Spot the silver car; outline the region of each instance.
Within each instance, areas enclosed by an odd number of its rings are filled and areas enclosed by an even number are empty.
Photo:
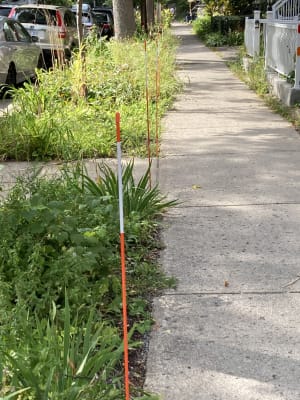
[[[35,42],[38,38],[31,37],[25,28],[18,22],[3,16],[0,16],[0,84],[15,85],[31,78],[35,78],[35,71],[37,67],[43,67],[43,57],[40,49]]]
[[[19,21],[27,29],[30,34],[39,37],[38,44],[43,51],[44,57],[48,65],[51,66],[52,61],[56,59],[60,62],[64,62],[65,59],[69,59],[73,50],[78,47],[77,28],[76,19],[71,10],[66,7],[62,6],[38,4],[27,4],[13,7],[9,15],[9,17]]]

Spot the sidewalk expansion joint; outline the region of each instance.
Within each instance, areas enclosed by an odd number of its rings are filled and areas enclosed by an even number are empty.
[[[250,291],[219,291],[207,292],[203,291],[197,292],[176,292],[172,293],[168,292],[164,293],[163,296],[175,296],[173,297],[180,296],[200,296],[231,295],[269,295],[296,294],[300,294],[300,291],[280,291],[282,290],[274,291],[254,291],[248,290]]]
[[[192,208],[211,208],[232,207],[241,207],[258,206],[262,206],[262,207],[266,206],[287,205],[300,205],[300,201],[297,201],[293,202],[276,202],[256,203],[250,203],[230,204],[223,204],[203,205],[187,205],[182,202],[182,204],[175,207],[173,207],[179,209]]]
[[[228,151],[211,152],[203,150],[202,152],[194,153],[173,153],[169,152],[162,155],[159,157],[163,160],[167,158],[183,157],[197,157],[218,156],[231,155],[236,156],[237,154],[241,155],[240,154],[247,156],[248,155],[256,155],[259,153],[264,154],[265,152],[262,148],[262,150],[257,149],[259,150],[253,151],[251,150],[245,151],[242,153],[237,153],[237,151]],[[300,151],[299,150],[283,149],[276,149],[278,150],[273,150],[273,153],[299,153]],[[176,113],[176,110],[173,112]]]

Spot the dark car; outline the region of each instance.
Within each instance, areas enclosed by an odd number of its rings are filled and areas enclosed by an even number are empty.
[[[92,9],[93,12],[98,12],[105,13],[109,15],[112,21],[114,20],[113,13],[113,9],[108,7],[98,6],[93,8]]]
[[[98,36],[101,37],[105,37],[109,40],[113,35],[114,37],[114,29],[113,20],[110,14],[111,13],[96,11],[92,11],[93,24],[97,26]]]

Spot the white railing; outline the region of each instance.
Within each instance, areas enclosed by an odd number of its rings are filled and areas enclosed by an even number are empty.
[[[260,54],[260,47],[263,45],[263,54],[265,58],[265,65],[266,69],[272,70],[286,77],[295,75],[295,88],[300,89],[300,0],[279,0],[274,5],[271,11],[267,13],[267,19],[263,20],[259,18],[259,12],[254,11],[254,19],[250,20],[246,17],[245,26],[245,43],[246,51],[249,56],[254,57]],[[262,25],[263,27],[263,43],[260,41]]]
[[[295,71],[295,70],[297,39],[297,30],[298,24],[293,22],[286,21],[281,23],[276,21],[269,21],[263,25],[265,25],[264,29],[265,43],[265,63],[267,67],[272,69],[280,74],[287,76]]]
[[[297,19],[300,14],[300,4],[299,0],[278,0],[272,7],[273,19],[276,20],[293,20]]]

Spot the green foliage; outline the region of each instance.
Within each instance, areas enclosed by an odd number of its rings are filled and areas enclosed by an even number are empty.
[[[236,23],[236,19],[233,18],[234,23],[229,22],[231,18],[221,18],[204,16],[196,19],[193,23],[193,30],[197,35],[206,45],[210,47],[229,46],[240,46],[243,42],[243,33],[239,30],[232,30],[231,27]]]
[[[123,197],[124,213],[125,217],[136,216],[141,220],[146,220],[152,217],[160,214],[169,207],[173,206],[178,202],[174,201],[166,201],[166,196],[161,195],[157,186],[149,188],[149,182],[151,171],[151,167],[149,167],[144,175],[139,180],[136,185],[134,177],[134,162],[132,161],[122,167],[122,177]],[[104,164],[103,166],[99,166],[99,178],[97,182],[93,181],[88,175],[82,174],[81,188],[83,191],[87,191],[100,198],[109,198],[111,202],[115,207],[115,213],[117,213],[119,193],[118,195],[119,182],[118,178],[112,168]]]
[[[239,76],[239,78],[246,82],[250,88],[258,93],[259,95],[264,96],[269,93],[269,84],[266,78],[266,74],[264,66],[264,57],[257,57],[253,59],[250,59],[250,62],[247,62],[248,66],[245,71],[245,60],[249,60],[246,56],[245,51],[242,46],[238,55],[238,59],[234,62],[229,64],[230,68]]]
[[[212,16],[223,11],[224,5],[224,0],[204,0],[205,8],[206,13],[210,16]]]
[[[217,32],[223,34],[223,35],[227,35],[231,32],[237,32],[235,31],[241,32],[243,31],[244,21],[244,17],[234,16],[213,16],[211,20],[211,28],[213,32]]]
[[[33,160],[47,160],[52,159],[71,160],[83,157],[105,156],[112,157],[115,152],[115,112],[119,110],[122,116],[123,151],[131,155],[147,155],[145,136],[147,137],[145,61],[144,41],[137,38],[123,42],[113,41],[100,41],[91,37],[85,44],[86,59],[84,64],[79,54],[74,54],[72,63],[62,69],[56,68],[51,71],[39,71],[37,85],[25,84],[24,88],[11,91],[13,97],[14,111],[0,119],[0,155],[2,159]],[[174,95],[180,87],[175,77],[175,67],[174,54],[176,45],[168,31],[147,42],[147,64],[150,126],[151,136],[155,136],[156,119],[160,122],[161,117],[170,105]],[[82,84],[87,86],[87,98],[82,97]],[[159,94],[156,86],[158,70],[160,79]]]
[[[205,44],[209,47],[218,47],[223,46],[227,44],[226,37],[220,33],[214,32],[216,33],[211,33],[205,36]]]
[[[63,327],[58,320],[56,307],[54,303],[47,319],[38,317],[33,321],[27,318],[22,318],[22,331],[15,331],[5,337],[6,341],[0,348],[1,365],[5,367],[5,379],[3,391],[7,392],[10,387],[21,387],[26,386],[22,399],[55,399],[72,400],[85,398],[92,395],[94,399],[113,400],[121,397],[121,377],[116,375],[116,370],[121,361],[122,355],[122,343],[117,329],[110,326],[106,322],[97,321],[95,314],[92,310],[84,322],[79,323],[77,319],[71,320],[67,295],[63,312]]]
[[[19,396],[19,400],[46,399],[79,399],[119,400],[123,399],[122,362],[122,349],[120,325],[121,313],[121,281],[119,248],[118,181],[111,168],[105,165],[99,166],[99,176],[95,182],[86,175],[84,165],[78,164],[73,168],[64,167],[59,175],[52,178],[38,178],[38,170],[30,177],[20,179],[0,209],[0,380],[2,384],[0,396],[7,399]],[[149,188],[149,170],[135,183],[132,161],[123,170],[127,260],[128,305],[130,350],[142,344],[133,337],[141,337],[150,329],[152,322],[150,311],[149,296],[163,288],[173,286],[175,282],[162,274],[153,256],[160,245],[157,235],[159,214],[177,202],[167,200],[160,194],[157,187]],[[155,399],[156,397],[132,388],[138,399]]]
[[[243,44],[244,40],[244,34],[243,32],[239,32],[233,31],[234,32],[229,32],[229,33],[226,37],[227,43],[225,43],[229,46],[240,46]]]
[[[211,19],[211,17],[207,16],[203,16],[194,20],[192,24],[194,32],[197,34],[200,39],[204,40],[206,36],[212,32]]]
[[[227,0],[226,3],[226,11],[231,15],[240,15],[244,16],[252,14],[254,9],[253,1],[251,0]],[[267,0],[263,0],[259,3],[263,3],[263,2],[267,3]]]
[[[268,93],[269,93],[269,83],[267,82],[265,68],[264,57],[260,57],[256,59],[255,59],[250,63],[249,68],[247,72],[247,82],[250,88],[254,90],[260,95],[264,95]]]

